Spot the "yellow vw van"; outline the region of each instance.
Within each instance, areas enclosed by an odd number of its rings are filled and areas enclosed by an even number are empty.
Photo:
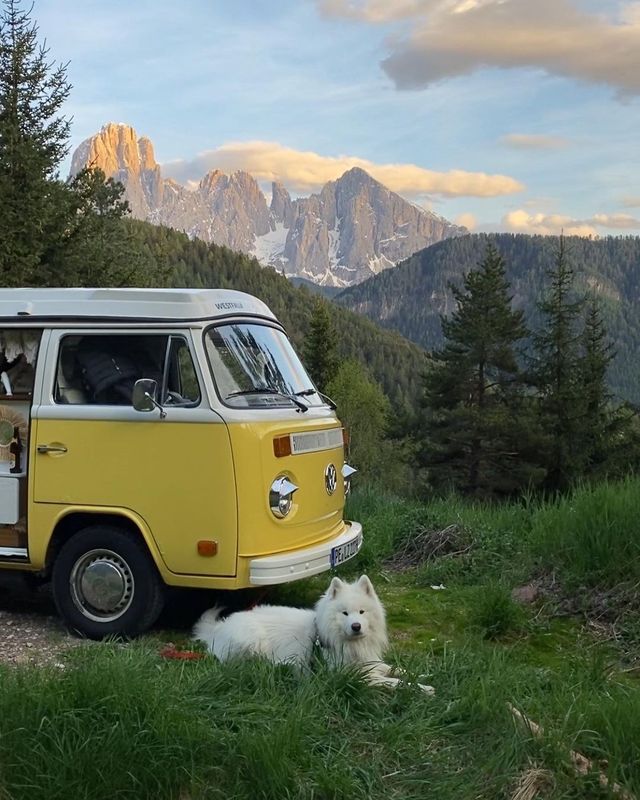
[[[343,507],[353,469],[345,463],[344,433],[331,402],[316,390],[279,322],[263,302],[242,292],[215,290],[111,289],[0,289],[0,568],[23,570],[51,579],[56,606],[69,627],[92,639],[112,634],[134,635],[150,627],[162,609],[165,585],[233,590],[292,581],[336,567],[358,553],[362,540],[361,525],[343,520]]]

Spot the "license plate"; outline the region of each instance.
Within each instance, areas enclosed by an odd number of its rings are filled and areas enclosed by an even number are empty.
[[[360,536],[356,536],[355,538],[345,543],[332,548],[330,555],[330,564],[332,568],[338,566],[351,558],[357,554],[360,548]]]

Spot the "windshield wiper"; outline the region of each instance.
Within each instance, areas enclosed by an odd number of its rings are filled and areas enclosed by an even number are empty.
[[[312,388],[308,388],[294,393],[296,397],[303,396],[308,396],[314,394],[318,394],[327,404],[333,410],[337,410],[337,404],[330,398],[326,395],[316,389]]]
[[[255,388],[237,391],[227,394],[226,399],[231,397],[254,394],[274,394],[278,396],[286,398],[296,405],[300,412],[304,412],[308,411],[309,406],[298,400],[296,396],[284,393],[274,388],[268,387],[255,387]]]

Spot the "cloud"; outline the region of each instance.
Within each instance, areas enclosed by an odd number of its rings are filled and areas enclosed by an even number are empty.
[[[317,0],[320,10],[326,15],[349,17],[371,23],[389,23],[403,20],[411,24],[388,39],[390,55],[382,61],[383,68],[399,89],[421,89],[443,79],[469,74],[481,68],[539,68],[550,74],[611,86],[621,95],[640,94],[640,3],[622,2],[617,16],[591,13],[579,8],[577,0],[410,0],[362,0]]]
[[[560,149],[568,146],[569,140],[561,137],[539,134],[524,134],[515,133],[508,134],[500,138],[500,142],[510,147],[518,149],[549,150]]]
[[[423,0],[318,0],[319,9],[325,16],[346,18],[374,23],[381,23],[413,17],[425,11],[433,3]]]
[[[470,231],[474,230],[477,226],[477,218],[471,213],[462,213],[456,217],[455,222],[458,225],[465,227]]]
[[[619,214],[595,214],[591,219],[593,224],[603,227],[615,229],[640,229],[640,219],[632,217],[631,215],[617,213]]]
[[[214,167],[225,172],[240,170],[248,171],[260,181],[279,180],[294,191],[305,192],[317,190],[327,182],[336,179],[352,167],[360,167],[390,189],[402,195],[418,197],[423,195],[487,197],[517,193],[525,188],[520,182],[509,176],[457,170],[439,172],[426,169],[413,164],[376,164],[368,160],[352,156],[327,157],[308,151],[301,151],[286,147],[275,142],[250,141],[227,143],[215,149],[199,154],[194,160],[169,162],[161,166],[164,174],[184,183],[199,179]]]
[[[515,232],[548,235],[557,235],[564,231],[565,235],[588,236],[598,236],[596,229],[592,226],[562,215],[548,215],[541,213],[531,214],[523,209],[518,209],[508,213],[503,217],[502,222],[507,230]]]
[[[556,214],[530,213],[523,209],[518,209],[506,214],[502,220],[502,224],[507,230],[515,232],[548,235],[557,235],[563,232],[567,235],[586,236],[599,236],[597,228],[614,229],[640,229],[640,220],[625,214],[595,214],[590,218],[583,220],[576,219],[565,215]]]
[[[640,196],[625,196],[622,200],[623,206],[627,208],[640,208]]]

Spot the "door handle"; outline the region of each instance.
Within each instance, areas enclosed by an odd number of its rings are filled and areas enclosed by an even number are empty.
[[[67,453],[67,447],[63,445],[55,445],[37,444],[37,452],[42,454],[49,453]]]

